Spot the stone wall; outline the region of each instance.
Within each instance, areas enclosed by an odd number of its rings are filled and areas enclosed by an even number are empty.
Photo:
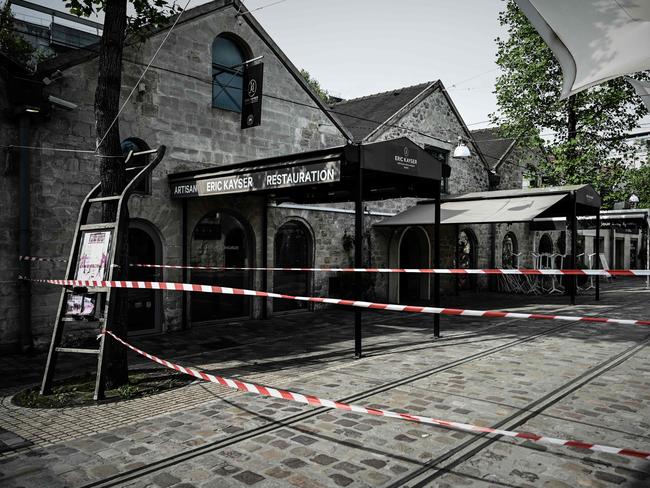
[[[131,217],[149,222],[163,239],[163,262],[179,263],[181,259],[181,202],[171,201],[166,176],[171,173],[220,165],[343,144],[344,138],[263,40],[256,35],[246,22],[239,23],[235,17],[235,9],[229,7],[178,24],[164,45],[142,83],[125,107],[120,119],[121,138],[138,137],[154,148],[164,144],[168,148],[166,156],[153,175],[151,195],[132,197],[129,208]],[[88,153],[65,153],[43,150],[32,152],[32,254],[39,256],[67,256],[80,204],[85,194],[98,180],[99,166],[97,158]],[[264,96],[261,126],[241,131],[240,114],[212,107],[211,62],[211,46],[215,37],[225,32],[239,36],[255,56],[264,55]],[[63,70],[63,77],[46,89],[47,93],[73,102],[79,107],[71,112],[54,108],[52,116],[33,129],[31,143],[35,146],[79,149],[90,151],[95,147],[93,103],[97,74],[97,59],[92,59]],[[153,35],[145,43],[126,48],[123,76],[122,101],[126,98],[167,31]],[[48,343],[59,291],[56,287],[42,287],[33,297],[33,331],[37,344]],[[16,326],[13,295],[7,296],[3,285],[1,313],[8,318],[0,324],[0,342],[7,345],[16,339]],[[164,328],[177,328],[180,323],[180,298],[178,294],[164,293]],[[5,186],[2,219],[15,220],[17,196],[15,185],[3,178]],[[63,275],[66,266],[34,264],[32,268],[34,277],[42,278]],[[15,262],[17,250],[3,246],[0,255],[3,263]],[[8,124],[4,120],[0,137],[16,141],[4,128]],[[180,273],[165,272],[165,279],[175,279]],[[259,209],[250,214],[251,226],[259,214]],[[17,242],[15,235],[6,235],[7,242]],[[282,101],[275,97],[291,100],[299,103]]]
[[[14,344],[18,342],[18,286],[15,280],[19,274],[18,249],[18,169],[18,153],[14,153],[8,158],[9,150],[5,148],[0,148],[0,278],[0,324],[17,324],[12,328],[0,326],[0,351],[3,344]],[[18,137],[15,120],[10,107],[8,97],[5,96],[8,76],[0,66],[0,146],[17,145]]]

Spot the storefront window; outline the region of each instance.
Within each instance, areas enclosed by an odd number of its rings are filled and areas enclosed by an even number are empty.
[[[503,240],[502,247],[502,268],[518,268],[518,249],[516,236],[512,232],[508,232]]]
[[[311,237],[307,228],[303,223],[296,221],[289,221],[278,229],[275,239],[275,267],[303,268],[312,266],[312,250]],[[307,272],[294,272],[280,271],[273,274],[273,291],[277,293],[304,296],[309,294],[309,288],[311,274]],[[273,299],[273,311],[284,311],[307,308],[309,303],[293,300]]]
[[[238,268],[248,266],[248,241],[244,227],[238,219],[225,213],[213,212],[201,218],[193,230],[190,251],[190,265],[195,266]],[[191,317],[193,323],[202,323],[229,318],[244,317],[249,314],[249,298],[243,296],[201,293],[191,293]],[[216,285],[237,288],[248,288],[250,272],[238,270],[216,270],[192,270],[191,279],[193,283]]]

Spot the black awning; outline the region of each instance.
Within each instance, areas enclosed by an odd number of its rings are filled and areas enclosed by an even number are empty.
[[[322,203],[354,200],[359,176],[363,178],[364,200],[378,200],[402,197],[431,198],[434,194],[434,181],[441,179],[442,163],[407,138],[399,138],[393,140],[365,145],[352,144],[315,151],[253,161],[195,171],[172,174],[168,176],[171,189],[171,196],[175,199],[247,193],[265,194],[278,201],[293,201],[299,203]]]

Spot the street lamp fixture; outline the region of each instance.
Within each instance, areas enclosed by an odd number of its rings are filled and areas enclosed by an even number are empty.
[[[470,158],[471,154],[469,147],[465,143],[463,139],[459,136],[457,145],[454,150],[453,155],[454,158],[463,158],[461,159]]]
[[[629,198],[630,207],[632,208],[636,208],[638,205],[640,201],[639,197],[635,194],[633,193]]]

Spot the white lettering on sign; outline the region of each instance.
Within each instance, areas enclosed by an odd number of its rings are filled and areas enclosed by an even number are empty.
[[[305,185],[334,182],[340,180],[340,161],[335,161],[266,171],[260,171],[247,174],[220,177],[201,180],[191,184],[178,183],[173,187],[172,196],[177,197],[185,197],[246,192]]]

